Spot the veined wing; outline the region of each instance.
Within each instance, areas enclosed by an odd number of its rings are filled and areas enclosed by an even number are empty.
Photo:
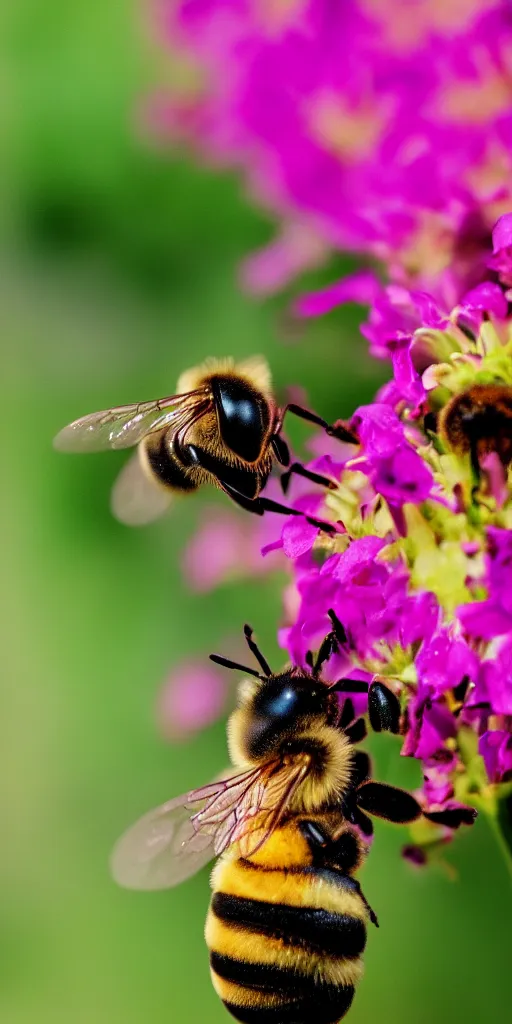
[[[247,805],[247,811],[243,814],[238,813],[234,827],[229,835],[227,846],[237,842],[240,855],[244,857],[251,857],[261,848],[278,825],[290,804],[295,793],[308,774],[310,765],[309,760],[298,758],[286,764],[271,764],[260,770],[260,776],[254,784]]]
[[[204,807],[193,816],[192,820],[195,830],[212,835],[214,852],[216,856],[237,842],[241,856],[249,856],[259,849],[277,826],[299,785],[305,778],[309,769],[309,759],[298,757],[287,763],[276,759],[228,781],[232,784],[225,791],[213,794]]]
[[[54,440],[54,445],[58,450],[70,452],[95,452],[110,449],[121,449],[130,447],[138,443],[146,434],[173,424],[176,430],[184,428],[188,422],[198,417],[203,409],[207,411],[211,401],[206,387],[186,394],[169,396],[161,399],[99,411],[85,416],[71,423],[58,433]]]
[[[172,887],[192,876],[213,857],[219,855],[234,843],[239,843],[241,856],[248,856],[261,847],[279,822],[299,784],[306,776],[309,766],[303,759],[285,765],[276,761],[215,781],[204,787],[175,798],[145,815],[120,838],[113,851],[111,865],[113,876],[118,883],[126,888],[152,890]]]
[[[168,888],[178,884],[194,874],[216,855],[215,840],[215,830],[206,823],[203,829],[195,819],[201,807],[206,808],[219,802],[219,809],[223,798],[226,815],[236,805],[258,769],[254,769],[216,780],[203,787],[181,795],[148,812],[124,833],[115,845],[111,859],[111,872],[118,883],[126,888],[149,890]]]

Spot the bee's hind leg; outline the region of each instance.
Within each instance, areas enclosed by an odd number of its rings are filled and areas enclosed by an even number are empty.
[[[320,822],[306,820],[301,822],[300,828],[310,847],[317,867],[324,867],[334,869],[341,873],[345,885],[359,894],[368,912],[370,919],[374,925],[378,927],[378,918],[362,892],[359,882],[352,877],[352,873],[359,865],[361,858],[361,846],[352,828],[344,828],[337,836],[327,835]]]

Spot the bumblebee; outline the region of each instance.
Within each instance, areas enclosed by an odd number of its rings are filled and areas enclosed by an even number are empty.
[[[322,664],[336,648],[342,627],[332,612],[333,629],[320,648],[316,661],[310,656],[307,671],[294,666],[274,675],[246,625],[245,638],[258,663],[258,671],[212,654],[213,661],[246,673],[240,686],[238,704],[228,723],[228,747],[237,772],[175,799],[146,815],[119,840],[112,857],[113,875],[122,886],[138,889],[156,889],[172,886],[190,876],[216,854],[219,858],[210,878],[213,892],[205,928],[213,986],[232,1017],[247,1024],[334,1024],[346,1015],[362,972],[368,922],[378,923],[354,875],[366,857],[372,832],[370,813],[400,823],[413,821],[423,812],[414,797],[401,789],[371,781],[369,756],[354,746],[366,733],[363,719],[354,720],[354,706],[347,693],[368,688],[367,684],[344,679],[330,686],[320,678]],[[385,729],[398,729],[399,707],[396,695],[379,680],[370,686],[372,720]]]
[[[469,455],[475,476],[479,479],[481,459],[491,452],[496,452],[504,466],[508,466],[512,460],[512,387],[499,384],[476,384],[467,390],[454,396],[440,412],[438,426],[440,435],[447,445],[460,455]]]
[[[291,467],[289,450],[281,435],[284,414],[288,411],[322,427],[341,439],[353,436],[341,426],[330,427],[321,417],[292,403],[281,410],[274,399],[268,365],[262,357],[256,357],[237,364],[229,359],[208,361],[182,374],[178,382],[178,394],[157,400],[105,410],[85,416],[64,428],[55,438],[54,446],[61,451],[89,452],[138,446],[137,451],[121,472],[113,488],[112,509],[117,518],[128,525],[144,525],[167,511],[175,495],[194,492],[206,482],[222,489],[235,503],[258,515],[271,511],[298,515],[297,511],[260,495],[275,461],[295,472],[328,487],[333,486],[331,481],[294,463]]]

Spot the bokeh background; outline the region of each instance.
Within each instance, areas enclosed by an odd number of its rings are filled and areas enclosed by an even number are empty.
[[[369,400],[379,378],[357,333],[357,311],[333,315],[299,333],[283,320],[285,299],[256,305],[237,288],[236,269],[241,256],[270,237],[273,227],[250,207],[236,182],[148,142],[140,130],[140,99],[167,80],[167,59],[152,39],[145,5],[16,0],[1,13],[2,141],[0,287],[2,354],[2,531],[3,799],[0,1017],[8,1024],[167,1024],[181,1021],[215,1024],[228,1019],[210,987],[202,931],[209,895],[207,870],[175,891],[147,895],[118,890],[108,875],[108,853],[118,834],[144,810],[213,776],[226,763],[223,722],[182,745],[164,743],[155,725],[154,701],[169,668],[191,652],[204,657],[249,619],[274,665],[280,658],[275,639],[282,578],[235,583],[199,597],[186,590],[179,568],[180,554],[211,494],[182,506],[163,523],[132,532],[110,518],[108,492],[123,455],[68,458],[52,452],[51,437],[64,423],[89,410],[172,392],[178,372],[209,354],[268,354],[279,390],[298,382],[327,419],[348,414],[355,404]],[[366,894],[380,916],[380,931],[369,936],[367,972],[349,1019],[355,1024],[377,1019],[383,1024],[476,1024],[506,1014],[510,1001],[510,890],[498,850],[483,821],[461,837],[448,855],[458,880],[439,869],[417,874],[400,859],[401,831],[382,825],[363,877]],[[380,777],[413,785],[418,781],[409,764],[398,762],[393,739],[380,739],[374,746]]]

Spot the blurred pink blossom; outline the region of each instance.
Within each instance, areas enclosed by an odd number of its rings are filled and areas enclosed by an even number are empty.
[[[153,118],[167,137],[188,139],[210,161],[240,170],[255,201],[278,214],[284,226],[267,250],[246,261],[242,274],[245,284],[259,293],[280,287],[328,249],[349,250],[383,262],[392,281],[428,290],[450,308],[479,278],[493,221],[512,204],[512,8],[508,0],[321,0],[158,0],[159,31],[180,66],[188,58],[190,75],[164,99],[160,94]]]
[[[156,714],[158,727],[164,738],[175,741],[185,739],[211,724],[218,719],[224,710],[230,689],[227,679],[227,674],[216,668],[206,658],[186,661],[173,667],[162,687],[157,697]]]

